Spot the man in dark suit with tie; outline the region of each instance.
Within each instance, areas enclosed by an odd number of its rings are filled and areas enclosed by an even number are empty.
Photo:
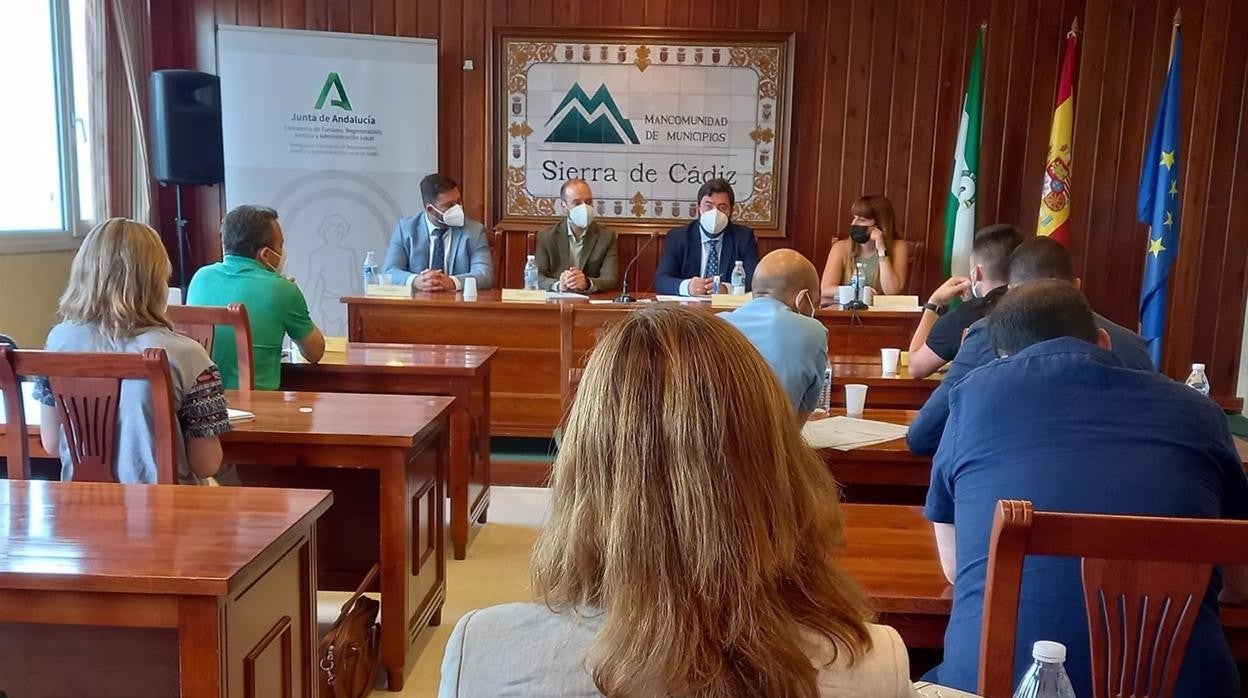
[[[535,260],[538,268],[540,289],[551,291],[589,293],[612,291],[617,287],[618,265],[617,238],[615,233],[595,220],[593,192],[584,179],[569,179],[561,188],[560,198],[565,217],[537,235]]]
[[[736,197],[730,183],[718,177],[703,184],[698,193],[699,217],[684,226],[672,229],[667,233],[655,280],[657,293],[670,295],[703,296],[727,291],[735,262],[742,261],[746,277],[745,288],[750,291],[754,271],[759,259],[757,241],[751,228],[730,221]],[[717,275],[721,280],[720,289],[713,288],[713,279]]]

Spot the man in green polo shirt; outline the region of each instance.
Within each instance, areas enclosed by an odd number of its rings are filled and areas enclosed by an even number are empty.
[[[313,363],[320,361],[325,349],[324,336],[311,320],[305,298],[294,282],[282,275],[284,263],[284,238],[276,210],[267,207],[243,205],[230,211],[223,220],[221,230],[224,261],[201,268],[191,280],[187,296],[187,305],[218,306],[240,303],[246,307],[251,327],[256,390],[276,390],[280,388],[280,363],[284,335],[290,335],[305,359]],[[217,327],[211,356],[219,368],[226,388],[237,389],[238,371],[233,328]]]

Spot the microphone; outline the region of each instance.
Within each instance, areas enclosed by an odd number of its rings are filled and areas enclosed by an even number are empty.
[[[638,301],[628,293],[628,275],[634,265],[645,250],[660,235],[655,232],[651,232],[647,240],[637,251],[632,259],[627,266],[622,277],[621,293],[613,301],[617,303],[634,303]]]

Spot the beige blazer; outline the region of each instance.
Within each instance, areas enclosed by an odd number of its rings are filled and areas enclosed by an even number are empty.
[[[457,623],[447,644],[443,662],[439,698],[488,698],[551,696],[592,698],[600,695],[594,684],[587,656],[601,623],[601,616],[578,615],[570,612],[556,613],[539,604],[512,603],[469,612]],[[824,637],[808,632],[810,660],[819,670],[820,695],[827,698],[911,698],[916,695],[910,680],[907,651],[896,631],[889,626],[868,625],[874,647],[850,667],[843,659],[829,665],[831,646]]]

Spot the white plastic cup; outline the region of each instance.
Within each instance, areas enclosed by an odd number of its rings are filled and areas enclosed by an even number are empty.
[[[476,301],[478,298],[477,285],[475,277],[467,276],[462,280],[462,296],[464,301]]]
[[[838,286],[837,298],[838,302],[842,307],[848,306],[854,299],[853,287],[849,285]]]
[[[844,386],[845,392],[845,396],[846,412],[848,416],[855,417],[861,417],[865,409],[865,403],[868,387],[866,384],[847,384]]]
[[[380,273],[378,278],[381,285],[393,285],[393,275],[389,273]]]
[[[897,348],[881,348],[881,357],[884,376],[897,375],[900,359],[901,350]]]
[[[871,307],[873,305],[875,292],[874,288],[870,286],[864,286],[862,290],[862,302]]]

